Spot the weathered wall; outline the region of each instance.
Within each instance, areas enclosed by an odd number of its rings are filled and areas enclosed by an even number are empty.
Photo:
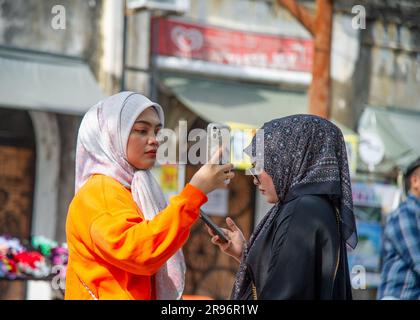
[[[219,0],[215,1],[201,0],[193,0],[191,3],[191,10],[186,16],[192,19],[214,25],[248,31],[249,32],[256,32],[287,35],[295,37],[310,38],[310,34],[291,15],[287,10],[277,4],[276,0]]]
[[[353,29],[351,24],[352,15],[336,14],[334,18],[332,62],[332,117],[354,129],[357,127],[357,122],[366,105],[385,107],[392,107],[420,111],[420,33],[418,28],[410,27],[392,22],[386,22],[379,20],[367,20],[366,29]]]
[[[0,45],[4,45],[68,55],[77,56],[88,59],[93,68],[98,68],[98,58],[101,53],[101,36],[99,26],[101,22],[102,6],[102,1],[98,0],[63,0],[58,3],[54,0],[45,0],[41,1],[33,0],[0,0]],[[51,23],[54,16],[51,9],[58,4],[64,6],[65,10],[66,22],[65,29],[60,29],[56,30],[52,27]]]
[[[87,60],[96,77],[101,74],[103,79],[111,78],[111,82],[118,82],[118,79],[112,81],[112,76],[106,76],[106,71],[103,67],[102,55],[104,55],[103,42],[103,11],[104,1],[108,4],[114,0],[64,0],[59,2],[50,0],[39,1],[35,0],[0,0],[0,45],[18,47],[23,49],[47,52],[54,54],[76,56]],[[77,116],[58,115],[49,113],[58,123],[57,137],[51,137],[51,139],[57,139],[60,149],[56,165],[59,177],[56,183],[56,200],[51,203],[44,203],[49,207],[53,207],[56,212],[54,225],[49,227],[52,231],[47,234],[60,242],[65,241],[65,221],[69,203],[74,193],[74,161],[77,132],[81,117]],[[51,23],[56,14],[51,11],[56,4],[62,5],[65,9],[65,29],[54,29]],[[34,226],[44,223],[42,219],[32,222]],[[108,61],[114,57],[111,56]],[[112,83],[109,87],[113,87]]]
[[[378,106],[391,106],[420,111],[420,33],[418,28],[411,28],[393,23],[386,23],[379,21],[375,21],[368,25],[367,31],[362,39],[362,46],[371,51],[370,81],[369,103]]]
[[[369,79],[367,72],[370,58],[369,53],[360,46],[360,37],[362,30],[352,28],[352,16],[340,14],[335,14],[333,21],[332,46],[331,55],[331,83],[332,87],[331,104],[331,117],[350,128],[354,128],[357,119],[367,100]]]
[[[78,129],[81,121],[81,117],[66,115],[57,115],[57,120],[60,130],[61,149],[66,151],[62,153],[60,159],[59,185],[58,192],[58,202],[57,209],[58,211],[56,229],[56,240],[59,242],[65,242],[66,240],[65,226],[68,208],[74,194],[75,176],[75,160],[77,136]]]

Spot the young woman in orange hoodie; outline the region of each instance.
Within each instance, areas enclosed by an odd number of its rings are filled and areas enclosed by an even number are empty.
[[[162,108],[142,95],[132,92],[122,92],[100,102],[89,110],[84,117],[79,130],[76,157],[76,194],[69,207],[66,229],[69,252],[65,295],[65,299],[181,299],[184,287],[185,265],[181,248],[188,238],[191,226],[199,218],[199,209],[207,200],[206,194],[217,188],[225,187],[224,180],[233,178],[232,165],[203,165],[181,192],[166,203],[162,191],[149,170],[155,163],[158,144],[156,136],[165,123]]]

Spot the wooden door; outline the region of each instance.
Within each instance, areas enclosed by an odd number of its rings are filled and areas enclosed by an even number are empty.
[[[34,176],[35,153],[34,148],[34,141],[31,121],[26,112],[0,109],[0,235],[9,235],[20,238],[23,241],[29,241],[31,225],[32,208],[33,204]],[[0,299],[24,299],[26,285],[24,281],[20,281],[0,280]]]
[[[185,295],[197,295],[209,297],[215,299],[229,299],[237,270],[239,265],[234,259],[220,252],[219,248],[212,244],[208,233],[203,222],[200,219],[192,228],[189,239],[183,249],[187,266]],[[245,175],[243,171],[235,171],[236,176],[229,186],[229,197],[228,214],[242,230],[248,240],[253,228],[254,218],[254,210],[255,188],[250,177]],[[226,227],[225,217],[216,216],[212,216],[211,212],[207,212],[214,222],[221,226]],[[188,165],[185,173],[188,182],[199,167]]]

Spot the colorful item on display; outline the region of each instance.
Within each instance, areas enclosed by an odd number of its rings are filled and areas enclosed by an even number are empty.
[[[58,246],[56,242],[43,237],[33,237],[31,244],[24,245],[20,239],[9,236],[0,236],[0,278],[15,279],[41,279],[49,277],[52,273],[53,266],[61,266],[65,268],[67,264],[68,252],[66,245]]]
[[[52,248],[58,247],[57,246],[57,242],[46,238],[42,236],[34,236],[32,239],[32,245],[35,249],[40,251],[44,256],[50,256]]]

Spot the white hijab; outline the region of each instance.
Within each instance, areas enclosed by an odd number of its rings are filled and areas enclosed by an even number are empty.
[[[127,143],[132,128],[137,117],[148,107],[154,107],[157,112],[163,126],[164,116],[161,106],[151,101],[143,95],[132,92],[121,92],[105,99],[94,106],[86,113],[81,123],[78,136],[76,155],[76,170],[75,193],[94,174],[101,174],[109,176],[118,181],[126,187],[130,188],[133,198],[142,212],[146,220],[151,220],[167,206],[162,190],[149,170],[137,170],[127,162]],[[184,289],[185,275],[185,262],[181,248],[156,272],[156,291],[157,299],[180,299]]]

